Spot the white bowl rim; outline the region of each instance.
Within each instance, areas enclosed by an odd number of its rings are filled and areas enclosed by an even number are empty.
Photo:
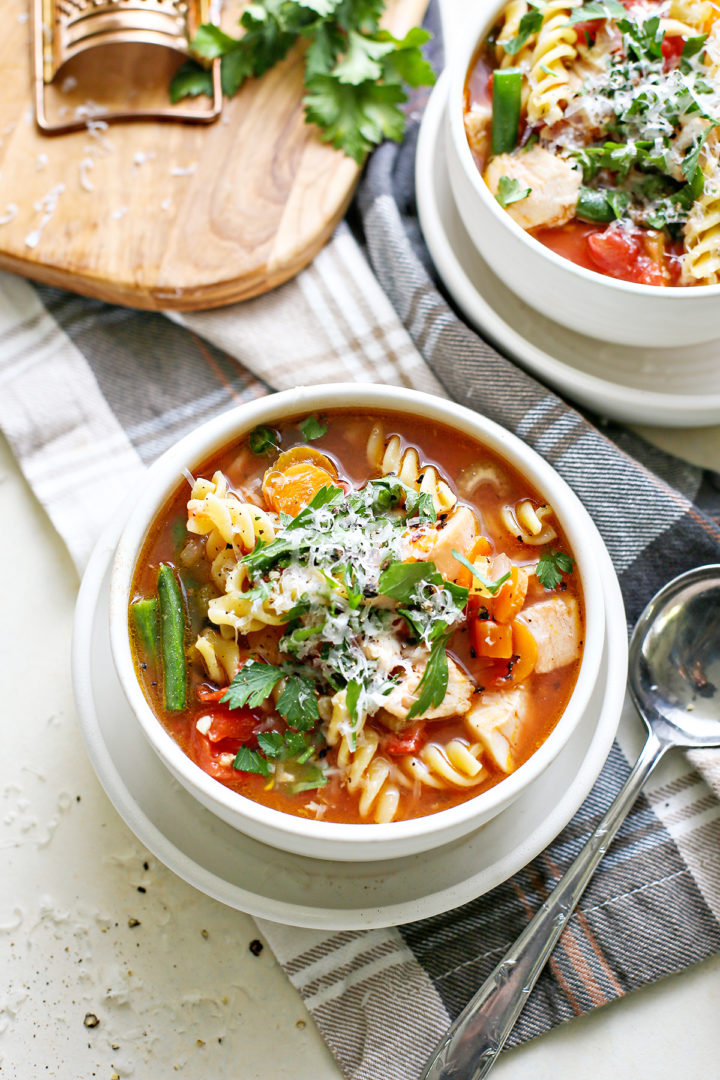
[[[559,269],[594,284],[599,283],[620,294],[662,298],[674,302],[720,296],[720,284],[691,286],[655,286],[621,280],[586,268],[558,254],[532,236],[501,208],[490,192],[473,158],[465,132],[462,106],[456,108],[456,103],[462,102],[467,72],[481,42],[508,0],[497,1],[490,5],[483,4],[472,30],[463,38],[464,42],[452,58],[452,69],[447,105],[449,123],[455,149],[465,175],[488,210],[521,242],[526,245],[537,255],[542,255]]]
[[[150,466],[114,555],[110,592],[110,637],[114,664],[128,701],[151,745],[169,770],[198,792],[204,805],[221,805],[226,822],[230,813],[242,831],[244,819],[278,836],[278,846],[282,835],[320,845],[328,844],[328,858],[338,857],[337,848],[368,848],[367,858],[380,858],[383,845],[402,846],[403,841],[431,847],[443,842],[443,834],[469,831],[475,819],[486,820],[514,798],[560,751],[583,716],[596,682],[602,653],[605,616],[602,586],[592,555],[583,545],[582,522],[588,513],[567,484],[539,454],[497,423],[453,401],[401,387],[380,384],[336,383],[285,390],[236,406],[195,428]],[[336,823],[303,818],[267,807],[235,792],[213,779],[189,758],[162,725],[147,702],[134,669],[128,633],[128,605],[133,568],[151,523],[177,486],[184,468],[190,469],[260,424],[322,409],[374,409],[391,412],[409,412],[461,430],[507,459],[550,501],[568,539],[584,587],[585,627],[583,656],[576,684],[568,705],[550,735],[526,762],[490,789],[451,808],[421,817],[381,824]],[[359,850],[348,858],[363,857]]]

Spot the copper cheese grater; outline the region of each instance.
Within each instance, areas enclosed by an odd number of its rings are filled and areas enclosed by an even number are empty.
[[[88,114],[51,120],[46,107],[46,92],[67,63],[102,46],[160,46],[186,57],[189,53],[188,43],[201,23],[211,21],[210,0],[32,0],[34,28],[34,81],[37,125],[45,132],[60,133],[83,129],[87,124]],[[210,123],[220,115],[222,104],[219,61],[215,60],[212,67],[213,91],[211,106],[199,108],[197,99],[193,99],[193,108],[156,103],[156,107],[129,108],[127,97],[118,110],[92,109],[92,121],[108,121],[139,119],[156,120],[175,120]],[[107,63],[112,63],[110,51],[106,49]]]

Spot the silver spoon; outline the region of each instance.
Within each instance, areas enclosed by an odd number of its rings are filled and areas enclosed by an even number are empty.
[[[591,877],[652,771],[669,748],[720,747],[720,564],[712,564],[680,575],[662,588],[644,609],[634,630],[629,650],[629,687],[634,703],[649,732],[644,747],[624,786],[590,838],[542,906],[434,1050],[419,1080],[480,1080],[491,1070],[561,933]]]

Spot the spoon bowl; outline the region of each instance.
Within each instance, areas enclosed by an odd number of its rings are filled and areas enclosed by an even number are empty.
[[[712,564],[684,573],[664,586],[644,609],[633,632],[629,653],[629,687],[634,703],[647,728],[648,735],[642,751],[624,786],[583,848],[539,910],[437,1046],[426,1065],[420,1080],[482,1080],[493,1066],[568,920],[595,870],[650,775],[667,750],[676,747],[691,749],[720,747],[720,564]]]
[[[633,633],[629,654],[629,688],[636,707],[645,721],[665,743],[688,748],[720,745],[718,726],[720,719],[720,566],[712,565],[692,570],[668,583],[650,602],[642,613]]]

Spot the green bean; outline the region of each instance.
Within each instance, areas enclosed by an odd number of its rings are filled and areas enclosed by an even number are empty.
[[[158,593],[161,627],[161,643],[163,667],[165,708],[172,711],[178,711],[186,708],[187,694],[187,684],[185,650],[185,631],[186,627],[185,606],[181,590],[173,568],[166,564],[161,564],[158,574]]]
[[[493,155],[511,152],[518,143],[521,102],[522,72],[517,68],[496,69],[493,73],[491,147]]]
[[[132,602],[131,609],[136,633],[145,655],[152,664],[157,660],[158,654],[158,600],[154,598],[143,598]]]

